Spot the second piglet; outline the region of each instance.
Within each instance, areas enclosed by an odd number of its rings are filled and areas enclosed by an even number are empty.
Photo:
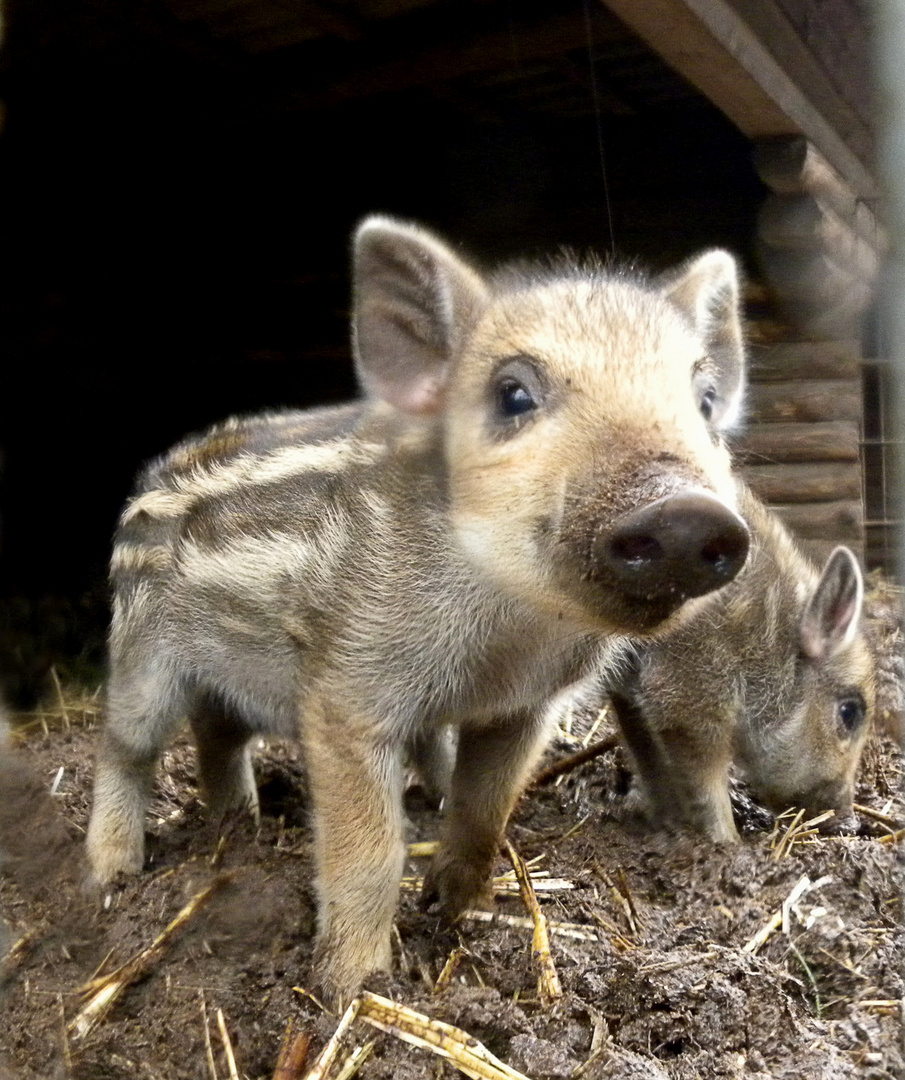
[[[548,737],[547,699],[588,670],[603,635],[645,634],[736,575],[748,555],[748,529],[737,513],[729,457],[718,435],[737,413],[744,375],[735,266],[728,254],[709,251],[660,282],[567,261],[483,275],[424,229],[379,217],[364,221],[355,239],[354,348],[365,400],[343,407],[234,421],[182,444],[146,470],[120,521],[112,560],[115,600],[111,632],[108,718],[98,759],[88,848],[95,878],[103,881],[143,867],[143,820],[156,761],[183,716],[190,717],[205,797],[216,812],[257,801],[247,747],[254,732],[299,735],[304,746],[312,795],[319,910],[317,952],[322,986],[335,1001],[354,991],[367,972],[391,965],[391,929],[402,868],[402,765],[447,724],[460,733],[443,838],[425,889],[454,915],[489,898],[488,878],[508,814]]]
[[[863,588],[860,566],[848,548],[836,548],[820,572],[804,557],[777,517],[740,483],[738,504],[752,531],[751,553],[745,570],[725,589],[709,598],[691,619],[652,642],[633,646],[621,687],[612,696],[617,718],[636,765],[637,792],[649,817],[662,824],[686,828],[722,842],[738,839],[729,797],[728,774],[733,761],[758,798],[778,813],[794,806],[813,816],[832,809],[836,829],[852,826],[854,778],[874,705],[875,660],[861,629]]]

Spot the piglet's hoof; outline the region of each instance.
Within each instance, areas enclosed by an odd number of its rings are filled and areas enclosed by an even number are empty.
[[[489,911],[494,910],[490,871],[459,860],[444,860],[441,852],[435,858],[425,878],[419,904],[423,911],[437,903],[445,917],[452,921],[456,919],[466,911],[475,909]]]
[[[353,930],[345,934],[338,932],[321,938],[315,947],[313,971],[310,983],[313,993],[328,1010],[340,1015],[361,990],[362,984],[381,972],[389,972],[392,967],[392,955],[388,936],[358,934]]]

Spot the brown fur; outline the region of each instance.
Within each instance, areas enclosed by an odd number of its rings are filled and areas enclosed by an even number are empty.
[[[425,888],[452,914],[487,899],[487,880],[506,819],[548,737],[548,699],[593,667],[612,632],[641,634],[692,607],[736,572],[747,551],[747,530],[734,511],[735,491],[719,431],[737,411],[744,374],[733,263],[725,253],[707,252],[662,285],[572,265],[498,281],[483,277],[425,231],[380,218],[367,220],[356,237],[355,350],[366,400],[349,406],[234,421],[181,445],[146,471],[120,522],[111,563],[116,597],[110,639],[109,717],[98,758],[88,851],[97,880],[142,867],[144,810],[158,757],[183,715],[192,720],[204,796],[215,812],[257,804],[247,745],[255,731],[299,736],[311,776],[319,896],[318,963],[323,987],[334,1000],[354,991],[369,970],[390,966],[390,931],[402,865],[401,769],[407,752],[438,786],[452,770],[443,844]],[[676,551],[658,522],[661,508],[679,506],[695,536]],[[447,765],[434,754],[449,726],[458,730],[458,755]],[[662,540],[675,564],[646,557]],[[727,556],[707,561],[714,531]],[[679,568],[703,574],[691,589]]]

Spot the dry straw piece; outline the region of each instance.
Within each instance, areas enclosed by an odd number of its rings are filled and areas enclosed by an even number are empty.
[[[889,815],[862,804],[854,803],[853,808],[857,813],[870,818],[886,826],[892,831],[901,831],[903,827],[903,822]]]
[[[203,989],[199,989],[199,1001],[201,1008],[205,1039],[205,1046],[206,1060],[211,1080],[218,1080],[218,1076],[212,1046],[206,1001]]]
[[[224,1015],[222,1009],[217,1008],[217,1021],[226,1058],[229,1075],[229,1080],[240,1080],[230,1037],[226,1027]]]
[[[569,880],[549,877],[547,873],[543,871],[536,875],[532,874],[531,879],[536,893],[547,894],[555,892],[568,891],[575,889],[575,883]],[[517,879],[512,873],[494,878],[492,882],[492,892],[494,896],[511,896],[522,895]],[[401,878],[400,887],[406,892],[419,892],[423,889],[424,878],[415,876]]]
[[[803,842],[817,835],[818,831],[817,826],[835,816],[835,810],[829,810],[807,821],[802,821],[804,810],[799,810],[786,830],[777,841],[776,834],[778,830],[779,819],[771,841],[772,857],[777,860],[789,857],[794,844]]]
[[[466,949],[460,946],[452,950],[443,968],[438,976],[433,988],[432,993],[437,995],[443,992],[447,987],[451,981],[463,958],[468,954]]]
[[[551,952],[546,918],[541,909],[527,868],[524,861],[507,839],[506,848],[517,878],[523,903],[534,923],[534,929],[532,943],[532,954],[540,969],[538,981],[538,993],[542,1002],[549,1004],[562,997],[562,989]]]
[[[439,841],[426,841],[416,842],[409,844],[407,853],[410,858],[418,858],[431,857],[437,854],[440,846]]]
[[[459,1028],[430,1018],[404,1005],[368,992],[363,992],[361,996],[353,1000],[343,1015],[333,1035],[304,1080],[325,1080],[340,1053],[342,1041],[354,1023],[359,1020],[412,1045],[429,1051],[446,1059],[460,1071],[474,1080],[530,1080],[499,1060],[480,1043]],[[349,1080],[371,1052],[373,1041],[349,1053],[337,1075],[336,1080]]]
[[[591,864],[595,872],[608,889],[615,904],[623,913],[632,936],[638,939],[640,926],[642,921],[631,894],[625,874],[621,867],[616,868],[616,882],[597,861],[593,860]],[[615,927],[610,927],[600,915],[595,914],[595,918],[604,928],[617,934]],[[625,945],[619,947],[635,947],[635,943],[629,941],[623,937]]]
[[[370,1055],[375,1044],[375,1040],[369,1040],[368,1042],[355,1048],[348,1056],[337,1073],[335,1080],[349,1080],[356,1075],[361,1067]]]
[[[116,970],[105,976],[91,980],[81,988],[80,993],[87,999],[79,1012],[68,1025],[68,1031],[77,1039],[84,1038],[104,1017],[109,1009],[127,987],[145,974],[174,937],[194,915],[204,907],[216,893],[233,880],[233,875],[222,875],[193,897],[153,942]]]
[[[812,883],[807,875],[803,875],[798,881],[784,901],[781,907],[771,918],[744,946],[742,951],[753,954],[770,938],[775,931],[781,928],[783,933],[788,936],[789,931],[790,913],[797,901],[807,893],[829,883],[832,879],[825,876]]]
[[[24,933],[0,959],[0,971],[4,976],[9,974],[16,965],[29,951],[35,945],[37,938],[37,932],[34,928]]]
[[[430,1018],[403,1005],[377,995],[365,992],[359,1000],[358,1016],[364,1021],[381,1030],[413,1045],[430,1051],[449,1060],[457,1069],[475,1080],[529,1080],[525,1076],[499,1060],[479,1042],[459,1028]]]
[[[311,1069],[305,1076],[305,1080],[324,1080],[339,1052],[342,1039],[357,1017],[362,1003],[362,998],[355,998],[350,1004],[343,1015],[333,1035],[327,1043]]]
[[[530,918],[480,910],[467,910],[459,918],[463,921],[473,921],[489,923],[519,929],[534,930],[535,925],[534,920]],[[589,942],[599,942],[603,939],[589,927],[581,924],[547,920],[547,929],[551,935]]]

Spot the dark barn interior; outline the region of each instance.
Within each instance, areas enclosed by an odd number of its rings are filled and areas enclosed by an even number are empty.
[[[708,245],[728,245],[753,273],[754,220],[765,191],[752,166],[750,144],[729,121],[604,8],[591,0],[522,0],[263,3],[259,0],[10,0],[5,9],[2,158],[4,279],[2,317],[8,385],[2,404],[2,653],[8,692],[22,703],[39,687],[50,663],[99,662],[106,612],[105,567],[112,528],[137,466],[185,433],[230,413],[329,402],[355,393],[348,346],[348,244],[356,220],[375,209],[429,223],[484,261],[569,246],[635,259],[656,270]]]

